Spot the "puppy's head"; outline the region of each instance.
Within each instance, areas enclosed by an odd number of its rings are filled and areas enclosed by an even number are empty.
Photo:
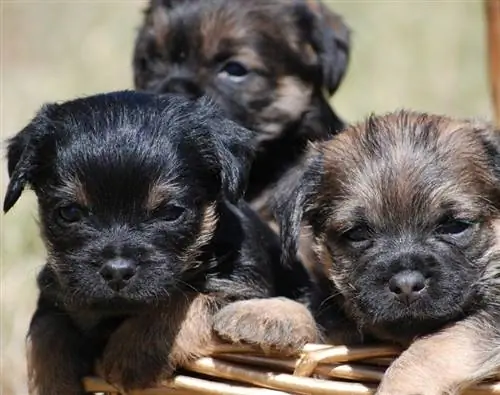
[[[174,290],[183,287],[198,273],[206,268],[199,257],[212,238],[218,222],[218,204],[221,200],[238,201],[244,192],[246,176],[251,162],[252,148],[250,132],[224,118],[205,97],[194,101],[174,96],[156,98],[152,95],[128,92],[119,92],[45,106],[27,126],[8,143],[8,163],[10,181],[4,203],[4,210],[8,211],[16,202],[25,186],[31,186],[38,198],[42,232],[49,254],[48,265],[58,284],[60,301],[72,306],[100,307],[129,306],[161,300]]]
[[[349,31],[340,18],[316,0],[271,0],[158,0],[151,2],[146,12],[144,22],[136,42],[134,57],[135,86],[139,89],[160,93],[173,92],[196,96],[206,93],[220,105],[232,119],[256,132],[257,140],[267,140],[279,137],[287,127],[301,121],[305,114],[326,103],[322,90],[331,94],[336,91],[347,67],[349,48]]]
[[[366,122],[350,127],[332,140],[317,146],[312,152],[300,176],[295,179],[279,207],[284,242],[288,251],[294,251],[301,221],[305,220],[311,225],[315,235],[317,256],[324,272],[342,296],[346,311],[363,330],[379,336],[395,339],[410,339],[458,317],[484,302],[483,281],[490,267],[494,251],[498,249],[496,231],[500,214],[500,136],[489,126],[437,116],[402,111],[382,116],[372,116]]]

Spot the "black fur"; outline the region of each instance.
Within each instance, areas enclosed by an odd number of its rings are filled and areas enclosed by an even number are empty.
[[[249,202],[263,197],[287,171],[302,159],[308,141],[328,138],[343,128],[344,123],[330,108],[325,92],[332,95],[341,83],[348,65],[350,46],[349,30],[340,17],[318,1],[216,0],[164,0],[151,2],[145,14],[144,22],[137,37],[133,60],[135,85],[137,89],[160,93],[174,92],[192,96],[207,94],[221,106],[227,116],[253,131],[255,139],[259,142],[256,156],[250,174],[246,198]],[[227,71],[236,63],[243,68],[245,75],[233,77]],[[256,207],[267,210],[267,203],[258,202]],[[277,104],[284,100],[297,100],[294,104]],[[284,89],[285,85],[295,88],[294,92]]]
[[[226,119],[205,96],[195,101],[173,95],[157,96],[145,93],[120,92],[99,95],[44,107],[27,127],[9,141],[8,166],[11,178],[4,203],[5,212],[13,206],[26,186],[32,186],[38,198],[42,232],[48,252],[48,260],[38,278],[40,296],[37,310],[32,320],[29,333],[35,354],[53,347],[44,343],[59,339],[53,346],[54,358],[49,358],[45,367],[39,366],[40,355],[35,355],[33,378],[40,394],[80,393],[82,389],[77,379],[90,372],[95,358],[99,357],[109,337],[126,319],[162,306],[172,309],[187,294],[197,293],[218,296],[221,306],[234,300],[281,295],[295,297],[308,279],[300,265],[287,269],[280,264],[281,250],[277,236],[241,201],[253,153],[252,133]],[[119,290],[113,290],[99,273],[111,259],[128,259],[137,267],[137,273]],[[164,200],[149,210],[146,202],[156,185],[165,186]],[[202,218],[213,204],[218,221],[201,242],[197,238],[210,223]],[[67,388],[57,382],[47,383],[50,375],[43,369],[61,369],[61,376],[67,371]],[[59,344],[73,351],[65,361],[58,360]],[[67,222],[68,207],[79,215],[76,221]]]

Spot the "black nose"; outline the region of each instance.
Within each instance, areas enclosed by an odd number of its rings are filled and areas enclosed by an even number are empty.
[[[129,281],[136,273],[136,266],[134,262],[127,259],[120,258],[107,261],[101,268],[99,272],[103,278],[107,281],[109,286],[114,290],[117,291],[125,287]]]
[[[183,95],[194,99],[199,97],[203,94],[202,90],[198,84],[186,78],[171,78],[162,85],[159,93],[175,93]]]
[[[419,298],[426,286],[425,281],[425,277],[418,271],[408,271],[403,271],[393,276],[389,281],[389,289],[398,299],[408,304]]]

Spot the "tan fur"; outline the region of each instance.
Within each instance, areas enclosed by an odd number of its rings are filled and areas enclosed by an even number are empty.
[[[312,86],[308,85],[296,77],[286,76],[279,79],[275,94],[276,98],[273,103],[259,114],[259,128],[264,132],[257,137],[261,140],[266,140],[266,138],[271,138],[280,133],[286,125],[280,122],[273,122],[274,119],[280,119],[276,114],[282,114],[291,121],[299,119],[304,113],[307,108],[310,104],[312,92]]]
[[[220,301],[214,296],[204,295],[200,294],[193,300],[188,309],[177,334],[171,352],[171,360],[175,366],[181,366],[197,357],[210,354],[220,342],[212,332],[213,314],[219,307]]]
[[[216,203],[213,203],[205,208],[202,221],[199,232],[196,238],[193,243],[189,246],[181,259],[191,265],[196,264],[196,259],[201,252],[201,248],[210,242],[213,236],[218,221],[218,217],[216,211]]]
[[[175,305],[162,307],[141,315],[135,316],[125,321],[111,337],[98,364],[98,372],[110,382],[129,390],[127,382],[132,379],[144,388],[157,385],[163,380],[168,379],[176,369],[201,356],[209,355],[216,345],[221,343],[213,333],[212,328],[213,316],[223,302],[215,296],[191,293],[178,300]],[[122,346],[127,343],[127,347]]]
[[[319,332],[311,313],[304,305],[288,299],[278,297],[266,299],[257,299],[235,302],[225,307],[214,317],[214,329],[223,339],[233,343],[249,344],[260,348],[265,351],[273,349],[285,354],[297,354],[306,343],[317,342],[320,338]]]
[[[66,180],[64,184],[61,186],[59,188],[60,193],[66,195],[67,197],[83,207],[88,207],[90,204],[90,200],[84,186],[76,177],[70,180]]]
[[[257,69],[265,67],[264,59],[262,59],[258,53],[251,48],[245,47],[241,47],[237,52],[233,58],[235,60],[240,61],[251,68],[255,68]]]
[[[410,395],[414,394],[427,395],[459,394],[469,384],[494,375],[500,368],[500,332],[498,326],[494,319],[486,314],[480,314],[456,323],[440,332],[415,341],[390,367],[386,373],[376,395]]]
[[[159,207],[163,203],[167,201],[171,196],[175,196],[176,192],[179,190],[179,186],[173,183],[154,183],[151,187],[146,200],[145,205],[146,210],[152,211]]]
[[[298,256],[301,261],[305,267],[313,276],[317,269],[317,264],[316,256],[314,250],[314,237],[310,228],[305,225],[301,230],[299,241],[299,245]]]

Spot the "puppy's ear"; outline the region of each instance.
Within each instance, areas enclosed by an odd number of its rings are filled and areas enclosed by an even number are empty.
[[[496,129],[493,125],[482,122],[469,121],[469,123],[477,134],[480,136],[481,140],[489,158],[491,165],[496,176],[500,183],[500,130]]]
[[[47,129],[47,114],[52,105],[47,105],[42,108],[31,122],[20,132],[8,141],[7,154],[7,160],[8,172],[10,180],[6,192],[4,199],[3,209],[5,213],[9,211],[19,198],[26,185],[31,181],[31,176],[37,161],[36,156],[38,142]]]
[[[321,180],[322,164],[322,154],[311,148],[310,154],[304,163],[289,171],[285,178],[281,181],[277,187],[277,192],[273,201],[273,211],[280,230],[283,252],[283,260],[286,264],[294,260],[298,251],[298,242],[300,235],[302,222],[309,219],[309,215],[313,207],[313,199],[317,191],[318,185]]]
[[[322,84],[329,94],[333,94],[337,89],[344,76],[348,66],[351,42],[350,41],[350,30],[339,15],[333,12],[324,4],[318,0],[305,0],[305,3],[296,5],[296,12],[298,25],[304,32],[312,47],[318,55],[322,73]]]
[[[235,203],[242,198],[246,190],[250,170],[254,155],[254,142],[251,136],[251,132],[231,121],[223,119],[224,126],[217,138],[216,145],[218,148],[219,161],[221,168],[221,181],[222,187],[229,201]]]
[[[207,112],[205,118],[208,121],[204,122],[210,127],[211,152],[204,152],[205,159],[208,166],[218,170],[217,178],[220,180],[220,186],[225,196],[230,202],[235,203],[241,199],[245,192],[248,180],[249,173],[255,152],[255,142],[251,131],[230,120],[223,115],[221,111],[211,99],[206,96],[199,99],[199,106]]]

